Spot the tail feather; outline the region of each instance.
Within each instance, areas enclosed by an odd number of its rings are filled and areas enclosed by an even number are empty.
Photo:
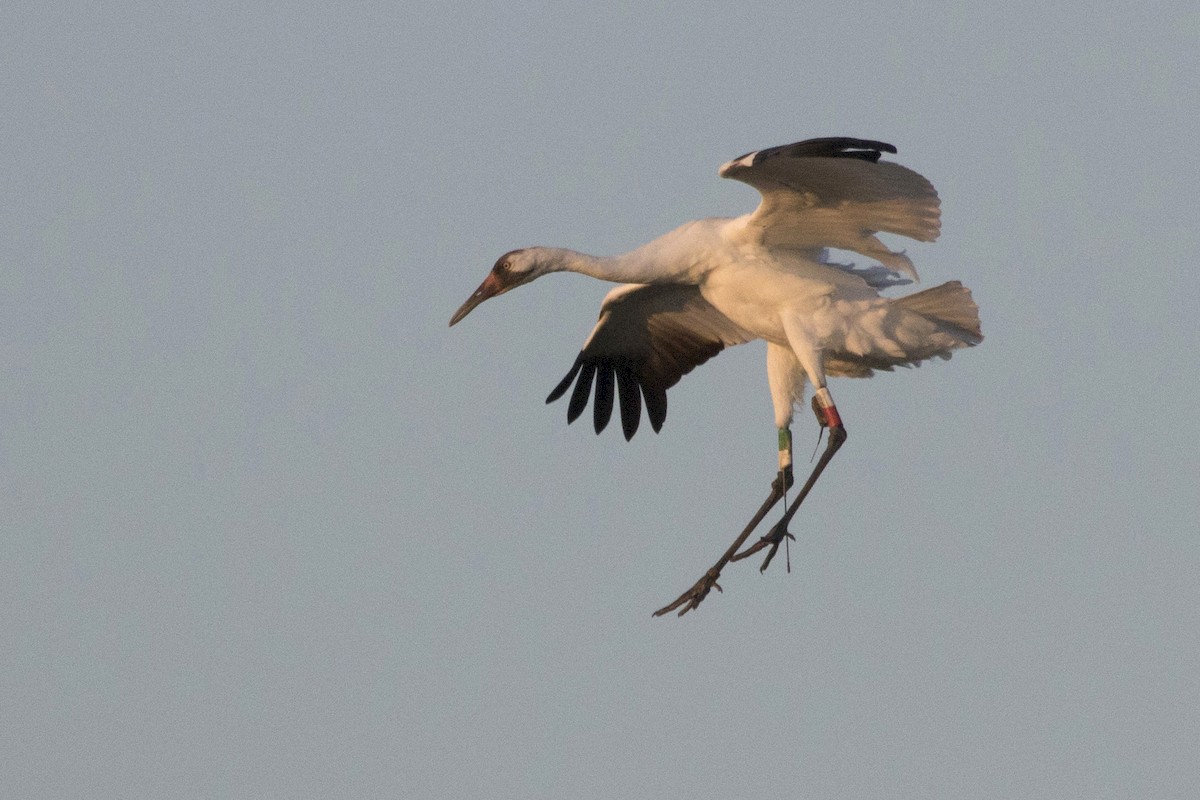
[[[894,300],[894,304],[920,315],[950,332],[958,333],[964,339],[958,346],[974,346],[983,340],[978,309],[969,290],[960,281],[950,281],[939,286]]]
[[[911,366],[933,357],[948,359],[954,349],[973,346],[983,341],[977,306],[967,288],[956,280],[892,301],[878,314],[868,314],[861,318],[840,349],[826,353],[825,364],[828,374],[851,377],[869,377],[874,370],[890,371],[897,366]]]

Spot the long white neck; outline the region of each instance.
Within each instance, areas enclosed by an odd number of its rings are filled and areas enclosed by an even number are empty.
[[[690,222],[632,251],[613,257],[597,257],[562,248],[533,248],[546,271],[570,271],[613,282],[649,284],[658,283],[698,283],[712,266],[728,260],[727,228],[738,220],[713,218]]]
[[[594,256],[563,248],[537,247],[539,260],[548,265],[548,271],[569,271],[608,281],[623,283],[653,283],[667,280],[670,276],[664,272],[661,264],[657,264],[644,257],[636,250],[622,255],[607,257]]]

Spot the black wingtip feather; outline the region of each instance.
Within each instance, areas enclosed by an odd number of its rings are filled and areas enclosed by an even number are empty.
[[[884,152],[895,154],[898,148],[885,142],[845,137],[822,137],[765,149],[758,152],[755,163],[778,156],[792,157],[854,158],[877,163]]]
[[[638,429],[641,415],[641,395],[639,386],[632,372],[627,369],[618,368],[616,373],[623,431],[626,441],[630,441]]]
[[[665,390],[643,386],[643,394],[645,398],[647,414],[650,420],[654,433],[659,433],[667,415],[667,396]]]
[[[660,432],[667,414],[667,394],[664,388],[646,386],[640,382],[635,366],[622,361],[586,360],[581,352],[570,370],[545,399],[548,404],[562,397],[574,381],[574,385],[567,411],[568,423],[572,423],[581,416],[592,396],[593,383],[595,387],[593,415],[594,429],[598,435],[609,425],[614,408],[615,397],[619,400],[622,428],[625,440],[631,440],[639,428],[643,401],[651,426],[655,433]],[[716,346],[713,353],[719,352],[722,347]]]
[[[595,364],[581,364],[581,370],[568,407],[568,424],[572,423],[581,415],[587,404],[596,369]]]
[[[558,400],[565,392],[581,369],[583,356],[581,352],[566,375],[556,386],[547,397],[545,402],[548,404]]]
[[[597,435],[601,433],[610,421],[613,409],[614,393],[614,374],[612,366],[606,363],[600,363],[597,368],[594,403],[593,409],[594,415],[594,429]]]

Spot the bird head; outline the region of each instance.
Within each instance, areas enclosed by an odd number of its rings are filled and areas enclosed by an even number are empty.
[[[478,288],[452,316],[449,323],[453,326],[486,300],[504,293],[516,287],[527,283],[549,271],[543,260],[538,258],[538,248],[526,248],[512,251],[501,257]]]

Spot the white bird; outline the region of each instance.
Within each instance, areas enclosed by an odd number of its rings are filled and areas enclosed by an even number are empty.
[[[727,551],[690,589],[654,615],[678,609],[680,616],[699,605],[714,586],[725,564],[769,547],[763,570],[788,534],[787,525],[847,434],[827,385],[827,376],[869,377],[873,371],[912,365],[982,341],[978,310],[967,288],[955,281],[897,299],[883,298],[877,290],[918,278],[909,257],[886,247],[874,233],[885,232],[933,242],[940,233],[940,201],[932,184],[916,172],[880,157],[897,149],[880,141],[824,137],[752,152],[721,165],[717,174],[753,185],[763,197],[755,212],[735,218],[710,218],[690,222],[628,253],[613,257],[597,257],[561,248],[533,247],[507,252],[449,322],[453,326],[484,301],[551,272],[569,271],[623,284],[604,297],[598,321],[570,370],[546,400],[556,401],[575,382],[568,408],[569,423],[582,413],[594,388],[594,427],[598,434],[610,420],[616,392],[625,438],[630,439],[638,429],[643,398],[652,429],[659,431],[667,414],[667,388],[726,347],[758,339],[767,341],[767,373],[779,436],[779,470],[766,501]],[[793,484],[790,428],[795,405],[803,400],[806,381],[814,387],[812,407],[821,426],[830,429],[827,445],[796,499],[768,534],[742,552],[737,552],[751,532]],[[829,262],[827,247],[855,251],[880,263],[864,270]]]

